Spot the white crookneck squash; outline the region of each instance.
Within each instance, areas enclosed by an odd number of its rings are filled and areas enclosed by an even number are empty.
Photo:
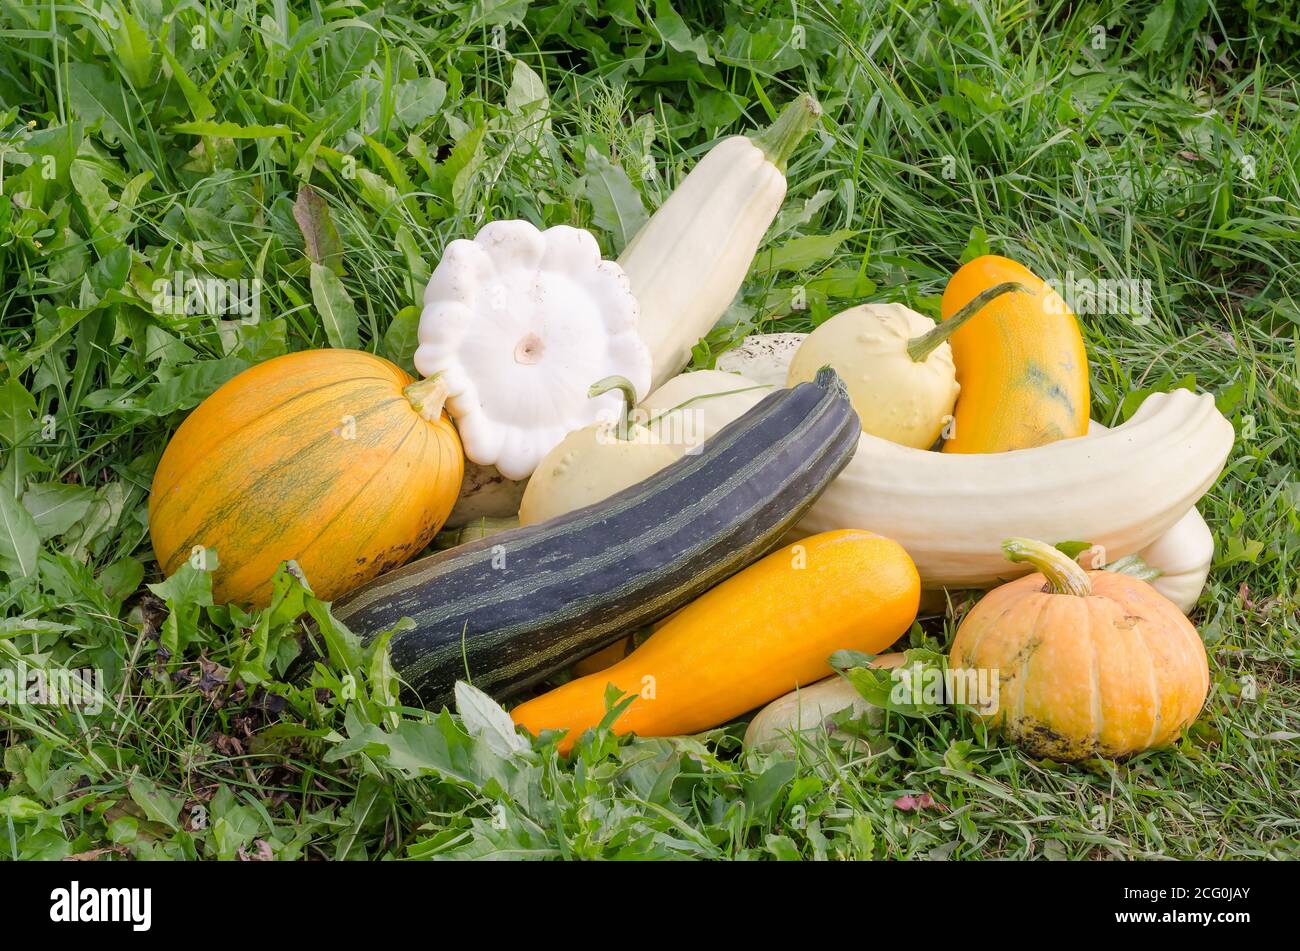
[[[1142,550],[1175,525],[1215,481],[1233,444],[1234,428],[1215,408],[1213,396],[1180,391],[1151,394],[1126,424],[1096,436],[1066,440],[1030,449],[988,454],[947,454],[911,449],[863,434],[858,452],[796,528],[802,534],[815,534],[843,524],[862,524],[901,543],[913,557],[926,587],[983,587],[1026,572],[1022,565],[1010,570],[1001,556],[1000,538],[1012,534],[1060,540],[1086,540],[1105,549],[1108,561]]]
[[[610,377],[591,386],[589,395],[594,398],[611,391],[619,393],[625,404],[618,420],[599,422],[570,433],[543,458],[526,486],[519,510],[519,524],[523,526],[537,524],[601,501],[647,478],[678,459],[680,455],[670,446],[659,441],[655,432],[633,420],[635,393],[630,383],[623,377]]]
[[[987,588],[1026,572],[1004,560],[1000,545],[1007,532],[1061,541],[1086,540],[1105,549],[1107,562],[1135,553],[1164,573],[1153,584],[1186,611],[1196,599],[1213,549],[1194,506],[1220,473],[1234,440],[1233,426],[1216,410],[1212,395],[1178,391],[1152,394],[1128,421],[1114,429],[1029,449],[987,454],[945,454],[909,448],[863,433],[857,453],[795,528],[793,538],[846,527],[868,528],[899,542],[914,559],[925,588]],[[730,420],[721,412],[697,420],[697,435],[707,439]],[[683,374],[673,388],[683,390],[693,374]]]
[[[528,221],[495,221],[484,226],[472,241],[459,239],[449,243],[426,288],[414,364],[425,377],[441,374],[448,390],[447,409],[455,419],[467,458],[481,466],[494,466],[505,479],[518,480],[529,476],[543,456],[570,432],[619,413],[619,397],[611,392],[593,400],[586,394],[592,380],[614,375],[626,377],[641,395],[649,391],[651,358],[637,331],[638,307],[623,270],[615,262],[602,260],[595,238],[584,230],[559,225],[541,232]]]
[[[658,467],[666,466],[689,450],[698,449],[706,437],[745,413],[774,388],[784,385],[788,358],[779,365],[779,381],[774,385],[759,385],[732,373],[708,370],[678,375],[647,397],[639,406],[638,421],[651,431],[651,440],[669,447],[667,452],[627,447],[637,462],[636,471],[646,470],[637,478],[644,478],[658,469],[645,468],[652,462]],[[517,516],[531,480],[509,480],[493,468],[467,462],[460,496],[445,527],[451,529],[474,525],[485,518],[492,522]],[[537,469],[546,469],[546,459]],[[534,489],[534,500],[542,498]],[[804,334],[790,334],[801,340]],[[613,489],[599,498],[613,494]],[[583,505],[599,500],[592,498]],[[558,447],[547,454],[554,455]]]
[[[785,108],[773,125],[760,134],[725,138],[706,154],[630,242],[618,260],[640,305],[640,332],[650,352],[653,367],[652,386],[656,388],[680,371],[690,360],[692,347],[711,329],[731,303],[748,272],[758,246],[784,200],[786,190],[785,165],[799,142],[819,119],[822,110],[814,98],[804,94]]]

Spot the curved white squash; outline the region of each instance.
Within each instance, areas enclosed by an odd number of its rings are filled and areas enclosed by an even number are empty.
[[[787,193],[783,167],[796,145],[822,114],[819,104],[806,93],[791,103],[769,129],[752,137],[735,136],[722,140],[706,154],[628,244],[618,262],[630,282],[631,290],[640,306],[639,332],[650,352],[652,367],[651,389],[658,387],[689,363],[692,347],[713,327],[734,298],[748,272],[759,245]]]
[[[1187,513],[1153,542],[1136,553],[1148,567],[1159,569],[1159,575],[1147,581],[1186,615],[1193,610],[1207,581],[1214,555],[1214,542],[1210,530],[1197,509],[1193,506]],[[928,588],[922,591],[921,613],[941,613],[946,609],[947,599],[943,589]],[[1085,568],[1090,566],[1090,556],[1086,553],[1079,557]]]
[[[943,454],[901,446],[863,434],[856,455],[790,535],[791,539],[837,528],[865,528],[898,540],[916,562],[924,588],[985,588],[1025,573],[1025,568],[1005,562],[999,545],[1011,534],[1065,541],[1086,540],[1105,547],[1108,562],[1136,552],[1167,576],[1157,588],[1186,610],[1191,590],[1205,581],[1200,573],[1213,555],[1205,547],[1207,530],[1192,508],[1220,473],[1234,440],[1233,426],[1216,410],[1212,396],[1180,390],[1150,395],[1130,420],[1115,429],[1030,449],[991,454]],[[731,421],[721,400],[698,419],[698,436],[705,440]],[[671,381],[676,393],[693,389],[692,373]],[[698,381],[701,390],[720,382],[737,385],[724,374],[724,381]],[[1176,527],[1180,530],[1167,540],[1161,537]]]
[[[914,559],[925,587],[980,588],[1026,573],[1025,567],[1008,565],[1000,550],[1001,539],[1014,535],[1058,540],[1086,540],[1104,547],[1109,561],[1144,549],[1180,520],[1218,477],[1233,443],[1233,427],[1216,409],[1212,395],[1179,391],[1152,394],[1126,424],[1095,436],[1064,440],[1036,448],[989,454],[942,454],[903,447],[863,434],[857,454],[795,529],[801,535],[848,527],[866,527],[899,541]]]

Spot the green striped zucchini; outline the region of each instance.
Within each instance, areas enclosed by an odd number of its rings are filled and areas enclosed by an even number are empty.
[[[662,618],[771,550],[852,457],[861,430],[841,380],[828,368],[811,383],[773,393],[710,440],[698,454],[688,456],[604,501],[533,526],[511,530],[423,558],[353,591],[334,605],[334,616],[367,640],[409,616],[416,625],[394,635],[389,645],[395,670],[419,698],[432,707],[449,701],[455,680],[467,679],[502,700],[638,628]]]

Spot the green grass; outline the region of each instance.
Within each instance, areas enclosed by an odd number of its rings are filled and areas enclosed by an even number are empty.
[[[1276,858],[1300,854],[1297,548],[1300,280],[1300,28],[1267,0],[1249,15],[1204,0],[857,4],[732,2],[577,3],[252,3],[233,5],[3,1],[0,5],[0,507],[0,657],[5,665],[101,668],[108,698],[101,714],[44,705],[1,705],[0,855],[24,859],[103,851],[104,857],[865,857]],[[891,715],[872,755],[819,739],[791,757],[744,757],[737,748],[742,723],[691,740],[624,742],[600,732],[567,763],[548,746],[520,750],[489,714],[458,718],[395,708],[386,666],[339,632],[331,662],[308,686],[281,683],[306,607],[329,619],[299,588],[260,617],[209,604],[206,574],[188,570],[163,586],[148,546],[146,499],[153,465],[183,414],[243,366],[292,349],[355,342],[409,365],[420,291],[441,246],[496,217],[590,226],[611,255],[713,139],[763,125],[800,90],[819,96],[827,118],[790,165],[787,205],[725,322],[697,352],[700,365],[750,330],[804,329],[861,300],[901,300],[933,315],[946,278],[964,258],[991,249],[1042,273],[1152,281],[1152,318],[1085,316],[1097,420],[1118,422],[1150,391],[1186,385],[1213,392],[1240,435],[1224,474],[1201,505],[1218,542],[1217,566],[1194,617],[1209,646],[1213,691],[1200,721],[1174,749],[1073,768],[1031,761],[952,710],[921,719]],[[263,281],[256,324],[155,313],[152,283],[179,273]],[[342,281],[315,280],[345,318],[326,329],[314,301],[311,262],[293,208],[307,182],[324,203],[312,212]],[[913,632],[914,646],[947,647],[956,619],[931,618]],[[928,791],[939,807],[905,812],[894,800]],[[790,312],[796,285],[809,306]]]

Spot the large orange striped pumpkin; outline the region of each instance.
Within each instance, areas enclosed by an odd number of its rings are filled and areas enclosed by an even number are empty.
[[[197,555],[217,554],[212,593],[217,601],[262,606],[269,603],[272,577],[280,563],[291,558],[299,564],[317,596],[329,600],[407,560],[427,544],[446,519],[456,499],[463,474],[463,454],[459,437],[442,407],[445,391],[437,378],[415,382],[398,367],[369,353],[329,348],[292,353],[252,367],[221,386],[184,421],[165,450],[154,477],[149,505],[149,521],[155,556],[168,576]]]

